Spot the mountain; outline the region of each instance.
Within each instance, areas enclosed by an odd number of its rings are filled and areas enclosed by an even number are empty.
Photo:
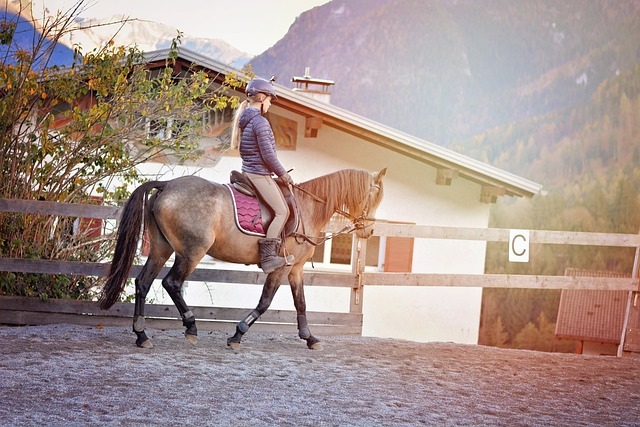
[[[76,17],[71,24],[73,29],[60,37],[60,42],[55,46],[53,56],[48,66],[70,64],[73,60],[73,49],[79,44],[85,53],[105,45],[112,40],[119,46],[137,45],[143,51],[150,51],[170,47],[172,41],[178,34],[178,28],[155,22],[128,18],[123,15],[115,15],[105,19],[85,19]],[[6,1],[5,7],[0,13],[0,54],[12,53],[20,49],[32,50],[34,41],[40,39],[33,34],[40,34],[41,29],[33,26],[39,22],[31,16],[31,9],[18,0]],[[239,69],[243,67],[251,57],[248,53],[240,51],[223,40],[194,37],[184,33],[181,38],[181,46]],[[4,25],[16,23],[16,30],[10,47],[3,43],[5,33],[11,28]]]
[[[80,29],[72,32],[63,41],[68,47],[77,44],[81,44],[85,52],[104,45],[113,39],[116,45],[126,46],[136,44],[142,51],[150,51],[170,47],[172,41],[178,34],[178,28],[156,22],[133,19],[127,19],[121,15],[115,15],[106,19],[78,19],[74,22]],[[184,34],[181,40],[181,46],[206,56],[237,68],[242,68],[252,56],[239,50],[222,40],[218,39],[199,38]]]
[[[300,75],[306,66],[310,67],[312,76],[335,80],[331,103],[444,146],[459,144],[488,129],[585,103],[601,82],[640,62],[640,3],[636,0],[568,0],[560,2],[553,0],[514,1],[504,0],[336,0],[302,14],[277,44],[251,61],[254,72],[261,76],[279,75],[281,83],[293,75]]]
[[[14,57],[18,51],[32,51],[34,43],[38,42],[39,38],[34,36],[35,29],[31,19],[20,16],[18,13],[8,9],[5,9],[0,12],[0,53],[3,63],[10,64],[16,64]],[[51,52],[51,56],[46,58],[46,63],[41,58],[34,61],[34,68],[58,66],[72,64],[74,55],[73,51],[66,46],[59,44],[52,46],[50,41],[44,38],[42,50],[52,48]]]

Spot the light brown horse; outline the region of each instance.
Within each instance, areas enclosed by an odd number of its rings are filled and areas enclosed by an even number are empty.
[[[175,252],[175,262],[161,283],[178,309],[186,329],[186,337],[195,343],[197,332],[194,316],[181,295],[181,287],[205,254],[226,262],[249,264],[259,264],[258,237],[242,233],[236,225],[230,192],[225,186],[194,176],[187,176],[168,181],[153,181],[142,184],[132,193],[123,211],[118,229],[116,247],[108,276],[99,301],[100,308],[106,310],[118,301],[124,289],[136,252],[143,220],[149,237],[150,251],[145,265],[135,280],[135,303],[133,330],[137,336],[136,345],[149,349],[152,345],[145,332],[144,306],[146,297],[152,283],[171,255]],[[285,240],[287,252],[295,256],[293,264],[276,270],[267,276],[258,305],[250,314],[237,324],[235,335],[227,340],[229,347],[239,347],[242,336],[257,319],[268,309],[277,290],[286,276],[290,285],[297,314],[299,337],[307,342],[309,349],[322,349],[320,341],[312,335],[307,324],[303,280],[303,266],[313,255],[315,248],[314,242],[322,235],[321,231],[334,213],[340,212],[353,222],[352,228],[359,237],[366,238],[372,236],[375,212],[383,196],[382,179],[386,172],[386,168],[376,173],[352,169],[342,170],[301,183],[293,189],[297,199],[300,218],[296,233]]]

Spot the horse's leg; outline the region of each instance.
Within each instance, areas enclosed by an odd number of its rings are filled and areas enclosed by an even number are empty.
[[[182,286],[187,277],[193,272],[201,257],[195,258],[186,256],[182,255],[176,255],[175,263],[162,281],[162,285],[169,295],[176,306],[179,312],[186,330],[185,333],[186,338],[194,345],[197,340],[197,335],[196,320],[194,314],[186,304],[181,293]]]
[[[235,335],[227,339],[227,345],[234,349],[239,348],[242,337],[256,320],[267,310],[271,303],[275,294],[281,283],[287,270],[286,268],[281,268],[269,274],[266,279],[259,302],[255,309],[246,317],[237,324]]]
[[[147,230],[150,244],[148,258],[142,270],[135,279],[135,299],[133,323],[133,331],[137,334],[136,345],[143,348],[149,348],[154,347],[145,332],[146,324],[144,315],[146,297],[154,280],[160,272],[166,262],[173,252],[173,249],[159,230],[157,222],[153,215],[149,215],[147,219]]]
[[[306,340],[308,348],[314,350],[322,350],[322,345],[319,339],[312,335],[307,323],[306,310],[306,304],[304,292],[303,275],[303,263],[295,266],[289,274],[288,278],[290,285],[297,314],[297,322],[300,339]]]
[[[137,336],[136,345],[143,348],[149,348],[153,347],[145,332],[146,324],[144,314],[146,297],[155,278],[163,268],[164,264],[171,254],[170,250],[162,254],[150,254],[142,270],[135,280],[135,301],[133,323],[133,330]]]

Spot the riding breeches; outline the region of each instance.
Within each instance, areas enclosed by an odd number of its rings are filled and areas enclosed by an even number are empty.
[[[274,213],[274,217],[266,233],[266,238],[278,238],[283,230],[289,215],[289,210],[281,191],[273,178],[269,175],[261,175],[244,172],[259,193],[262,198],[270,207]]]

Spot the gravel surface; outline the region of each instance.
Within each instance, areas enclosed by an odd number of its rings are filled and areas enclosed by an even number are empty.
[[[640,359],[554,354],[448,343],[417,343],[398,340],[355,337],[323,337],[324,351],[311,351],[294,335],[248,331],[240,351],[228,350],[224,332],[201,333],[197,346],[190,345],[179,330],[148,330],[155,347],[145,351],[134,346],[135,336],[128,328],[53,325],[28,327],[0,327],[0,426],[200,425],[245,426],[410,426],[417,425],[456,426],[464,425],[617,426],[640,426]]]

